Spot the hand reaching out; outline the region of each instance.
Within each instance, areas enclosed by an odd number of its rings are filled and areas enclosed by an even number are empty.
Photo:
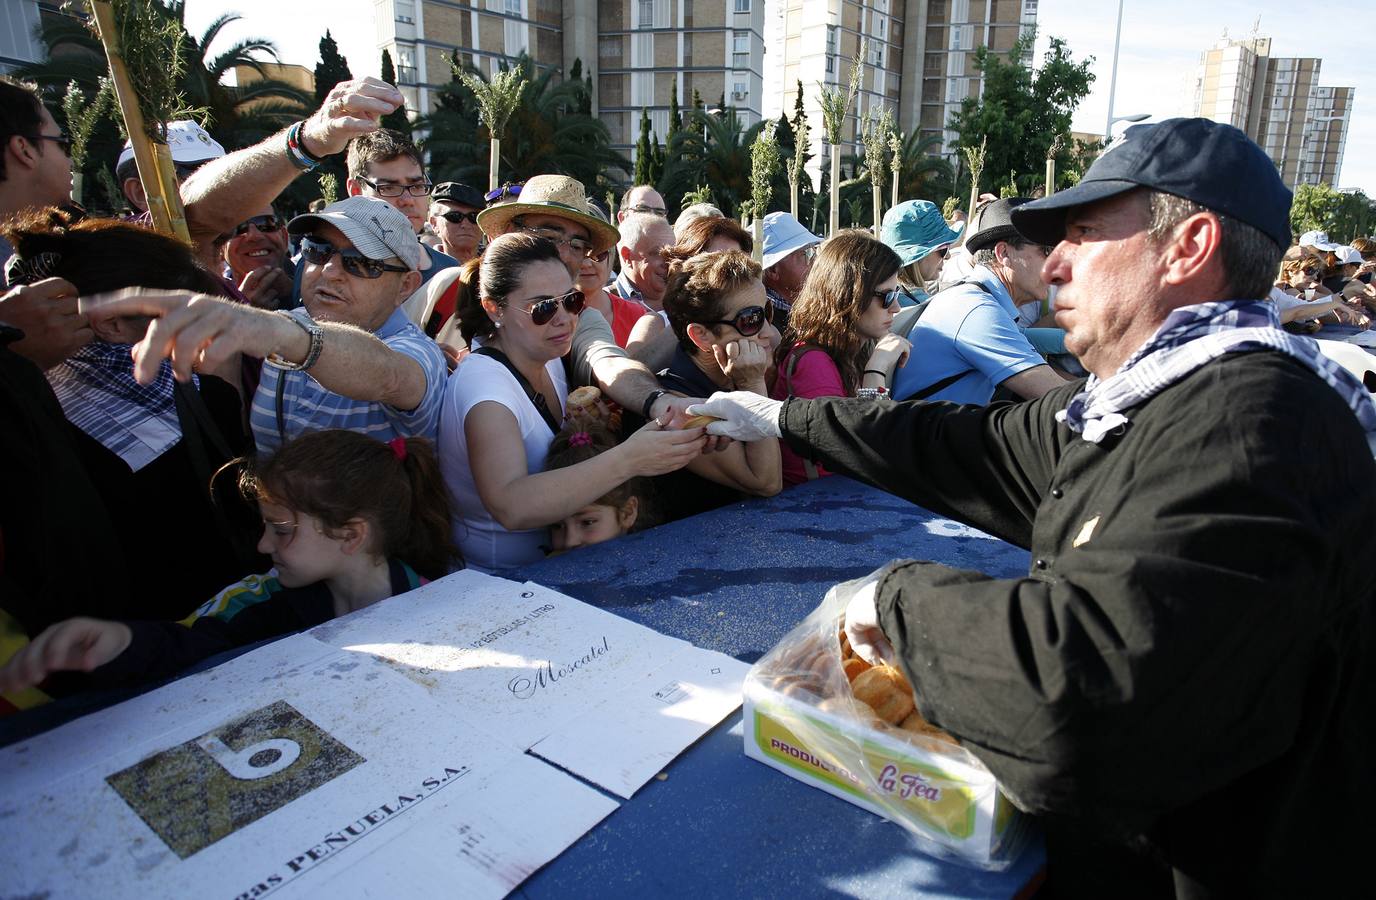
[[[61,671],[89,671],[114,659],[127,649],[132,640],[132,633],[128,625],[118,622],[85,618],[72,618],[49,627],[18,651],[0,670],[0,693],[11,692],[40,684],[51,673]]]

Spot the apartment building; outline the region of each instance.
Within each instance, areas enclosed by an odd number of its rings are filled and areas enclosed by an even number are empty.
[[[566,74],[577,58],[594,85],[593,111],[608,125],[614,147],[631,157],[638,134],[641,109],[646,110],[661,141],[667,133],[671,94],[683,109],[690,107],[694,89],[710,107],[722,102],[734,107],[746,126],[761,119],[764,70],[764,0],[483,0],[474,4],[438,0],[374,0],[378,47],[390,49],[397,68],[399,85],[410,109],[427,113],[433,106],[433,94],[451,80],[449,57],[455,51],[490,75],[504,61],[528,52],[537,67],[555,68]]]
[[[767,29],[769,54],[766,58],[768,86],[764,113],[769,118],[793,110],[799,81],[803,84],[804,106],[814,130],[814,176],[822,164],[820,84],[845,88],[856,51],[864,40],[865,62],[860,93],[841,135],[841,153],[858,152],[858,135],[868,117],[886,107],[894,112],[900,130],[906,135],[918,130],[925,136],[941,137],[943,153],[953,152],[957,136],[945,127],[964,99],[982,95],[982,85],[973,54],[982,45],[1000,53],[1010,50],[1019,36],[1035,27],[1039,0],[770,0]]]
[[[1223,40],[1202,54],[1196,91],[1195,114],[1241,128],[1273,158],[1284,182],[1291,187],[1306,183],[1337,184],[1355,91],[1350,87],[1320,87],[1321,59],[1271,56],[1272,40],[1254,35],[1246,40]]]

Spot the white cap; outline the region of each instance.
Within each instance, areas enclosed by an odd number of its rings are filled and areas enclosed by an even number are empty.
[[[207,131],[194,121],[188,120],[177,120],[167,124],[167,142],[174,163],[198,163],[225,156],[226,152],[223,146],[212,138]],[[117,161],[116,169],[133,159],[134,154],[131,142],[127,141]]]
[[[410,270],[418,270],[420,262],[420,244],[408,218],[394,207],[382,200],[359,195],[350,197],[329,205],[319,212],[299,215],[288,222],[288,230],[292,235],[307,233],[315,223],[325,223],[336,227],[353,245],[356,249],[371,259],[384,260],[394,257],[399,258]]]
[[[1337,265],[1356,264],[1361,265],[1364,261],[1361,252],[1354,247],[1346,245],[1341,245],[1332,251],[1336,257]]]
[[[811,233],[791,214],[784,212],[771,212],[764,217],[763,228],[762,269],[768,269],[798,249],[808,247],[822,242],[821,238]]]
[[[1332,252],[1338,249],[1340,245],[1334,242],[1330,242],[1326,231],[1311,231],[1303,233],[1299,240],[1300,247],[1311,247],[1326,252]]]

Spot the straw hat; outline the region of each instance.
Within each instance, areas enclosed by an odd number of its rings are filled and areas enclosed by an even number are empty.
[[[520,194],[514,201],[487,208],[478,215],[478,226],[488,238],[494,238],[506,232],[514,218],[527,214],[540,214],[564,218],[587,228],[594,247],[594,255],[615,246],[621,237],[617,229],[591,213],[583,183],[564,175],[541,175],[530,178],[522,185]]]

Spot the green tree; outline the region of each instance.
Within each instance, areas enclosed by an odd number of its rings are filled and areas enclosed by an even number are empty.
[[[399,132],[409,137],[411,136],[411,124],[403,105],[392,112],[383,116],[380,121],[382,126]],[[385,49],[382,51],[381,66],[381,80],[396,88],[398,82],[395,68],[389,50]]]
[[[651,140],[651,124],[647,109],[642,107],[639,136],[635,149],[635,157],[633,177],[633,185],[653,184],[654,155]]]
[[[320,59],[314,68],[314,85],[316,106],[321,105],[332,89],[341,82],[351,80],[352,76],[346,59],[339,51],[337,43],[327,29],[319,44]]]
[[[614,170],[631,171],[632,163],[611,148],[611,137],[604,123],[579,111],[587,101],[588,81],[574,79],[558,80],[559,73],[551,68],[536,74],[530,57],[523,55],[510,64],[526,73],[527,79],[501,145],[499,182],[521,181],[538,174],[565,174],[580,180],[595,197],[614,187],[605,174]],[[489,140],[486,127],[479,120],[477,99],[461,76],[478,71],[461,63],[457,51],[450,56],[456,68],[454,79],[438,92],[436,110],[416,122],[417,131],[429,132],[421,145],[430,155],[433,181],[453,180],[477,185],[488,177],[483,141]]]
[[[963,152],[977,148],[987,139],[984,172],[997,179],[1007,172],[1028,173],[1018,187],[1027,190],[1040,183],[1051,143],[1057,135],[1069,133],[1074,110],[1089,92],[1095,77],[1091,70],[1093,56],[1076,63],[1064,41],[1054,37],[1035,74],[1022,64],[1022,58],[1031,51],[1036,36],[1030,31],[1018,39],[1006,54],[994,54],[984,46],[975,51],[974,66],[983,74],[983,96],[966,98],[947,126],[960,135],[958,146]],[[1072,166],[1072,151],[1067,146],[1056,158],[1058,170]],[[981,177],[980,189],[996,187]]]
[[[728,217],[739,218],[741,204],[750,197],[751,149],[762,127],[762,122],[745,129],[734,107],[728,107],[717,115],[694,109],[688,116],[684,127],[675,137],[675,144],[668,147],[666,170],[663,176],[661,193],[667,196],[682,196],[705,184],[711,186],[713,201]]]
[[[1362,191],[1342,192],[1322,183],[1318,184],[1301,184],[1295,189],[1290,218],[1292,229],[1297,234],[1313,230],[1326,231],[1331,241],[1348,243],[1358,237],[1370,237],[1376,229],[1376,203]]]

